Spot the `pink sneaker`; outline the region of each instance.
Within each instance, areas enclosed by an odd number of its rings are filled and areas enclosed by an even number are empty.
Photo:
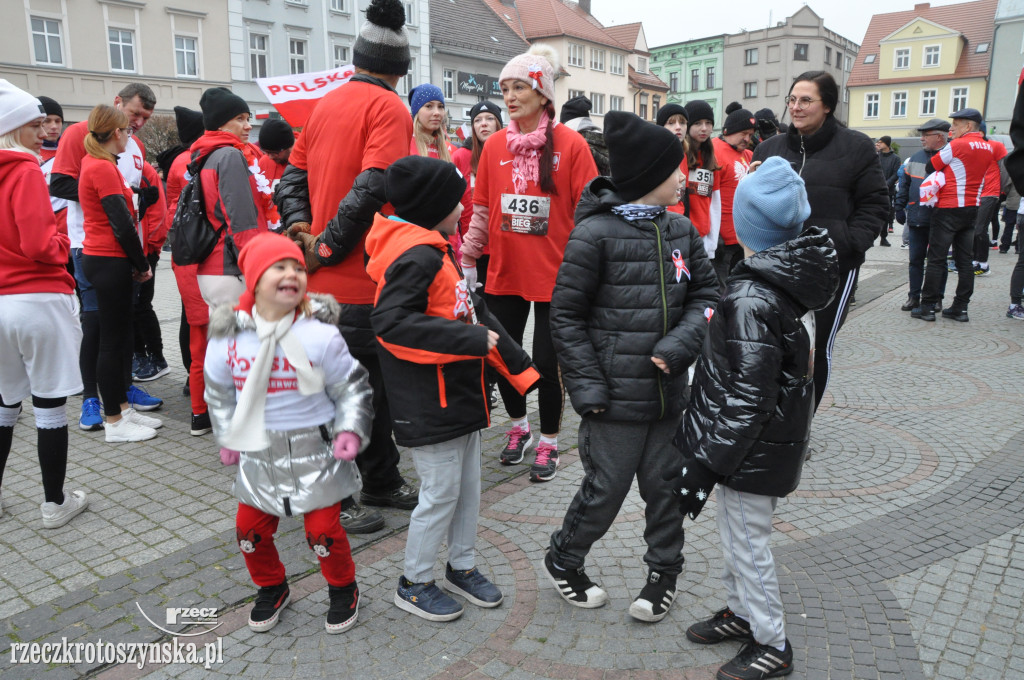
[[[505,447],[500,454],[500,463],[503,465],[512,465],[522,463],[526,449],[530,447],[533,442],[532,433],[518,426],[515,426],[506,433],[507,442]]]
[[[558,461],[558,453],[556,448],[547,444],[541,443],[536,448],[536,457],[530,471],[530,481],[535,482],[544,482],[553,479],[557,471]]]

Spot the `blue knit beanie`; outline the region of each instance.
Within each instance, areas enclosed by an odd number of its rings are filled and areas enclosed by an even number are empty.
[[[411,107],[411,114],[414,119],[419,110],[426,104],[432,101],[438,101],[444,104],[444,97],[440,88],[432,84],[427,83],[418,86],[412,89],[408,95]]]
[[[808,201],[804,182],[791,167],[790,163],[781,157],[775,156],[768,159],[738,184],[733,200],[733,218],[736,235],[740,242],[754,252],[759,252],[797,237],[803,231],[803,223],[810,215],[811,209]]]

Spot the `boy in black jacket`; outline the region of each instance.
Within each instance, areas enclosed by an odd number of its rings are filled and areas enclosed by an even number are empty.
[[[524,395],[540,378],[530,359],[468,289],[448,241],[458,225],[466,183],[453,164],[434,159],[410,155],[393,163],[385,172],[386,196],[398,215],[390,218],[378,213],[366,238],[367,274],[378,284],[371,322],[382,347],[380,361],[398,445],[409,446],[421,482],[418,503],[410,518],[404,568],[394,599],[396,606],[431,621],[450,621],[461,615],[464,608],[435,585],[432,571],[443,540],[447,542],[449,558],[442,586],[481,607],[497,607],[503,599],[501,592],[475,567],[475,545],[480,498],[480,430],[489,425],[488,399],[484,387],[485,361]]]
[[[769,542],[776,501],[796,489],[806,453],[814,407],[814,311],[827,305],[839,286],[839,268],[835,249],[825,230],[813,226],[800,234],[810,210],[803,181],[784,158],[771,157],[739,184],[732,206],[736,233],[747,257],[735,266],[712,322],[695,375],[690,400],[677,439],[686,457],[677,482],[683,512],[695,520],[715,483],[719,483],[717,516],[725,564],[723,575],[728,605],[708,620],[690,626],[686,638],[705,645],[736,638],[750,641],[739,654],[718,671],[719,680],[762,679],[792,672],[792,649],[786,638],[780,590]]]
[[[583,565],[591,547],[610,528],[636,476],[645,503],[648,579],[629,612],[636,619],[654,622],[665,618],[676,594],[676,579],[682,568],[684,537],[670,482],[662,479],[665,469],[677,469],[680,455],[670,442],[685,402],[687,368],[696,360],[718,296],[718,281],[696,230],[686,217],[665,210],[678,202],[683,176],[679,168],[684,153],[676,137],[668,129],[645,122],[631,113],[611,112],[605,117],[605,135],[610,154],[611,176],[595,178],[583,192],[551,301],[550,324],[562,376],[575,410],[582,416],[578,449],[586,474],[559,530],[553,533],[543,566],[562,598],[584,609],[603,606],[608,594],[586,576]]]

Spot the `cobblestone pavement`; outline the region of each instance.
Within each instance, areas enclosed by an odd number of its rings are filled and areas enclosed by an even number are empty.
[[[503,468],[496,461],[506,418],[499,410],[484,437],[484,493],[478,542],[479,565],[505,592],[505,604],[493,610],[468,606],[461,620],[430,624],[398,610],[390,601],[401,567],[408,513],[387,510],[388,527],[373,535],[351,537],[363,598],[358,625],[342,636],[325,636],[326,588],[297,521],[283,521],[277,540],[293,587],[293,601],[272,634],[253,635],[245,624],[254,590],[235,545],[230,487],[234,469],[221,467],[211,437],[190,437],[181,363],[148,388],[166,400],[159,437],[142,445],[106,445],[101,434],[72,430],[67,486],[89,492],[91,509],[63,529],[43,530],[38,507],[41,495],[31,411],[26,403],[4,479],[0,540],[0,676],[4,678],[123,678],[708,678],[739,646],[702,647],[685,641],[686,626],[722,606],[714,499],[696,523],[687,522],[686,565],[675,606],[665,621],[651,625],[632,621],[626,609],[643,585],[643,506],[634,488],[610,534],[593,547],[587,572],[610,592],[610,604],[599,610],[577,610],[560,600],[539,569],[550,531],[557,527],[583,472],[574,448],[578,421],[567,404],[560,473],[550,484],[531,485],[522,466]],[[970,323],[916,321],[898,309],[905,298],[906,250],[874,248],[861,274],[858,302],[836,344],[832,384],[815,422],[812,451],[800,489],[779,504],[774,542],[798,678],[1024,678],[1024,536],[1024,432],[1019,417],[1024,401],[1020,363],[1024,325],[1004,317],[1012,255],[992,254],[992,275],[978,279]],[[194,663],[110,664],[84,658],[75,663],[17,664],[23,642],[175,642],[151,623],[183,633],[205,630],[164,625],[168,607],[216,607],[219,625],[214,631],[176,641],[218,644],[223,656],[208,669]],[[177,357],[178,303],[168,263],[160,263],[157,302],[169,359]],[[73,398],[68,413],[76,417],[81,399]],[[403,454],[403,470],[414,478],[410,459]]]

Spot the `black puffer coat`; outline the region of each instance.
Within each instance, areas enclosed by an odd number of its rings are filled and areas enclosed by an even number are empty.
[[[800,136],[795,127],[790,126],[786,134],[781,134],[764,141],[754,151],[752,161],[762,161],[772,156],[781,156],[790,162],[805,181],[811,213],[806,225],[826,228],[834,243],[841,272],[847,272],[863,264],[866,251],[871,247],[887,220],[890,209],[889,194],[874,145],[866,135],[840,125],[832,116],[828,116],[820,129],[812,135]]]
[[[686,371],[698,356],[707,327],[705,311],[717,306],[718,282],[699,235],[686,217],[667,211],[652,221],[628,222],[610,212],[612,207],[624,203],[607,177],[597,177],[585,189],[575,212],[575,221],[553,293],[550,310],[551,331],[563,378],[575,410],[582,415],[603,408],[600,419],[630,421],[651,421],[678,416],[685,405]],[[667,376],[653,364],[652,355],[663,359],[671,371]]]
[[[756,254],[738,263],[729,279],[726,292],[712,320],[696,372],[691,397],[676,440],[684,452],[693,455],[724,479],[723,484],[738,491],[782,497],[797,488],[806,452],[814,406],[814,315],[807,312],[825,307],[838,289],[839,273],[835,250],[824,229],[811,227],[798,238]]]

